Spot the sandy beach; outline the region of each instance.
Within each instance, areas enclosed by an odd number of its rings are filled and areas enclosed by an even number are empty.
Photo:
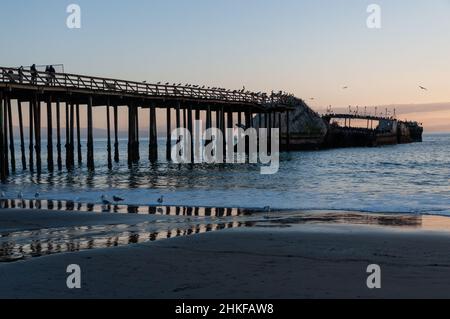
[[[64,253],[9,263],[0,263],[0,298],[214,298],[430,298],[447,298],[450,285],[450,255],[448,251],[450,236],[446,226],[446,217],[425,216],[420,218],[420,226],[410,227],[381,226],[346,223],[330,223],[325,220],[305,224],[293,223],[292,218],[279,223],[258,223],[249,228],[229,229],[190,236],[113,248],[88,250],[74,253]],[[150,216],[123,216],[119,215],[3,210],[0,214],[1,232],[40,228],[45,224],[52,227],[121,223],[148,220]],[[70,264],[79,264],[82,270],[82,289],[70,290],[66,287],[66,267]],[[379,264],[382,270],[382,289],[369,290],[366,285],[367,274],[366,269],[369,264]]]

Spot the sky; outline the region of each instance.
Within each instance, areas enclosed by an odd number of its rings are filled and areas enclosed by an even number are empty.
[[[230,88],[246,88],[256,91],[284,90],[304,99],[316,110],[322,110],[331,105],[335,108],[356,105],[364,106],[401,105],[401,115],[424,123],[429,130],[450,130],[450,0],[444,0],[281,0],[71,0],[17,0],[2,2],[0,6],[0,33],[1,37],[0,62],[1,66],[15,66],[35,64],[63,64],[66,72],[152,82],[189,83]],[[71,2],[81,6],[81,29],[70,29],[66,27],[67,7]],[[367,6],[374,3],[381,7],[381,29],[368,29],[366,22],[368,17]],[[443,107],[438,108],[420,109],[437,103]],[[426,87],[428,91],[420,90],[419,85]]]

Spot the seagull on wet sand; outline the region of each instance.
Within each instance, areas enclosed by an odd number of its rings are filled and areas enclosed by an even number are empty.
[[[116,203],[118,202],[122,202],[125,200],[122,198],[117,196],[113,196],[114,203],[115,201]]]
[[[101,196],[102,204],[105,205],[110,205],[111,203],[108,199],[107,201],[107,197],[104,195]]]

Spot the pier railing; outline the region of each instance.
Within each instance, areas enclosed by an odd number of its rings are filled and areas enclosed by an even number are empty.
[[[223,102],[244,103],[249,103],[266,107],[273,105],[287,105],[292,95],[281,92],[268,94],[260,92],[256,93],[243,90],[230,90],[219,88],[209,88],[205,86],[201,87],[197,85],[156,84],[97,77],[64,73],[33,72],[27,69],[0,67],[0,82],[18,85],[23,85],[41,87],[50,87],[69,89],[78,89],[144,96],[181,99],[218,100]]]

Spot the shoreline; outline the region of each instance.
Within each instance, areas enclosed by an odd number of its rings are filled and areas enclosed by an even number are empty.
[[[450,228],[441,224],[443,217],[421,216],[422,228],[402,226],[391,226],[328,222],[316,218],[310,223],[298,223],[299,216],[279,219],[262,216],[249,227],[226,229],[164,240],[113,247],[58,254],[9,263],[0,263],[0,298],[174,298],[179,299],[214,298],[274,299],[285,298],[432,298],[447,297],[450,284],[450,257],[447,252],[450,239]],[[53,226],[76,224],[92,225],[100,223],[123,224],[125,220],[140,222],[156,216],[41,212],[25,211],[19,216],[25,227],[40,225],[23,221],[26,215],[38,220],[45,215],[49,218],[59,215],[60,219]],[[66,267],[71,264],[79,264],[82,270],[82,290],[69,290],[66,286]],[[368,264],[378,264],[382,269],[382,290],[369,290],[366,286]],[[0,219],[9,213],[13,218],[17,210],[6,213],[2,209]],[[348,213],[339,216],[355,216]]]

